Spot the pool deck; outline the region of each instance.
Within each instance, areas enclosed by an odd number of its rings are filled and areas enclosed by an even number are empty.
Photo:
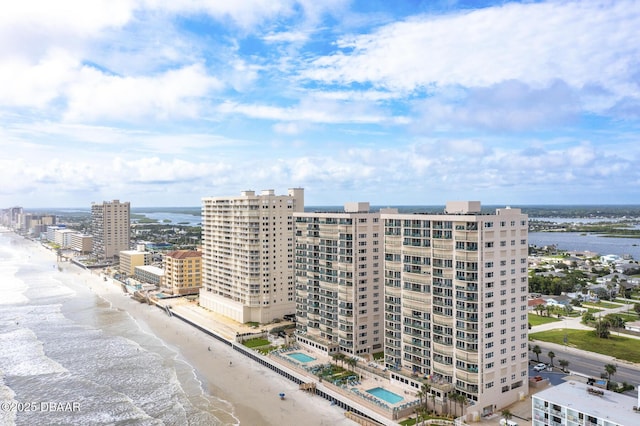
[[[329,385],[358,402],[373,408],[390,411],[403,408],[407,404],[418,400],[416,393],[392,384],[387,380],[380,378],[376,375],[366,371],[361,368],[356,367],[354,374],[360,376],[359,380],[348,382],[340,385],[330,384]],[[272,353],[271,358],[279,363],[290,367],[295,366],[297,370],[302,372],[309,377],[309,382],[322,382],[327,385],[327,381],[320,378],[313,373],[314,368],[329,364],[335,364],[335,361],[330,357],[302,347],[296,346],[289,349],[283,349]],[[369,393],[366,391],[380,387],[403,398],[401,401],[393,404]],[[311,362],[300,362],[289,356],[290,353],[303,353],[316,359]]]

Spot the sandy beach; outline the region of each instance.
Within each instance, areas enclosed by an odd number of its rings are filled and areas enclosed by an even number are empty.
[[[143,331],[153,334],[178,353],[183,360],[192,366],[205,391],[212,397],[229,402],[233,408],[228,412],[215,414],[224,424],[259,425],[352,425],[356,424],[344,416],[344,410],[330,405],[329,401],[300,391],[296,384],[234,351],[229,347],[175,317],[170,317],[157,307],[139,303],[123,293],[119,284],[110,279],[106,281],[96,272],[91,272],[68,262],[61,262],[60,279],[64,282],[71,280],[86,285],[91,291],[110,303],[113,308],[125,311],[137,322]],[[35,242],[28,242],[39,249],[29,251],[56,262],[55,254]],[[279,398],[279,393],[285,393],[284,401]]]

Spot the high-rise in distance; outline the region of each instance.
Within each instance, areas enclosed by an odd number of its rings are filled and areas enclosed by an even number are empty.
[[[418,390],[426,382],[441,405],[452,392],[464,396],[478,414],[486,416],[528,394],[528,333],[527,310],[528,282],[528,218],[520,209],[502,208],[491,214],[482,213],[480,201],[447,202],[445,212],[441,214],[383,214],[384,228],[384,292],[385,364],[391,371],[391,380]]]
[[[92,203],[91,208],[91,234],[93,237],[93,252],[100,260],[112,260],[119,255],[119,251],[125,251],[130,249],[130,202],[125,202],[121,203],[118,199],[110,202],[106,201],[99,203]]]
[[[249,322],[269,323],[273,320],[295,312],[293,246],[294,248],[293,213],[304,211],[304,189],[293,188],[285,195],[276,195],[274,190],[265,190],[258,194],[253,191],[243,191],[239,197],[206,197],[202,199],[202,249],[203,287],[200,291],[199,303],[203,307],[242,323]]]

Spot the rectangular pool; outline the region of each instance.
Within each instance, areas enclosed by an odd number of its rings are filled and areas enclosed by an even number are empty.
[[[368,393],[391,404],[395,404],[403,400],[404,398],[400,396],[381,387],[371,389],[367,390]]]
[[[286,355],[294,359],[299,362],[304,363],[305,363],[317,360],[316,359],[303,353],[295,352],[296,353],[291,353]]]

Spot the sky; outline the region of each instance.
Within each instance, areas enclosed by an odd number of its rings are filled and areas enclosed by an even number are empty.
[[[274,189],[279,195],[294,187],[305,188],[305,205],[339,205],[352,201],[368,201],[373,205],[443,205],[450,200],[478,200],[487,205],[582,204],[640,204],[640,1],[610,1],[268,0],[23,0],[4,5],[0,20],[0,207],[85,207],[104,200],[130,201],[133,207],[166,206],[199,206],[203,197],[240,195],[240,191]]]

